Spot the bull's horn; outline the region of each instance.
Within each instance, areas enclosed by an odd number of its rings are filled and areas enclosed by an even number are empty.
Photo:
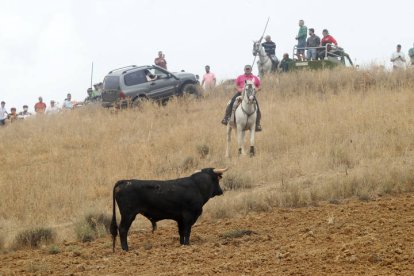
[[[228,169],[229,168],[226,168],[222,169],[216,169],[212,170],[215,172],[213,173],[220,174],[221,174],[227,171]]]
[[[202,172],[200,171],[202,170],[197,170],[193,172],[193,174],[198,173]]]

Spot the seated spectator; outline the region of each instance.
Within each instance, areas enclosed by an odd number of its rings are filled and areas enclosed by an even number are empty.
[[[331,50],[331,46],[332,44],[336,46],[338,45],[336,40],[330,35],[327,29],[324,29],[322,33],[323,35],[323,37],[321,41],[321,46],[323,46],[323,48],[319,51],[318,56],[319,58],[324,59],[326,55],[329,55],[329,53]],[[326,51],[327,49],[328,53]]]
[[[18,113],[18,118],[20,119],[24,119],[28,117],[32,116],[32,112],[31,114],[28,110],[28,106],[27,105],[23,105],[23,111]]]
[[[10,123],[11,123],[15,122],[18,118],[16,108],[14,107],[12,107],[10,111],[10,113],[8,117],[10,121]]]
[[[46,104],[43,101],[42,97],[39,97],[39,102],[36,103],[34,107],[34,109],[37,114],[41,114],[45,112],[46,108]]]
[[[148,70],[145,70],[145,73],[147,81],[153,81],[157,79],[157,75],[153,74]]]
[[[282,72],[288,72],[289,68],[290,65],[293,60],[290,57],[289,59],[289,55],[290,54],[286,53],[283,55],[283,59],[280,61],[279,68]]]
[[[5,103],[6,102],[2,101],[0,107],[0,126],[6,125],[5,124],[5,122],[8,117],[8,113],[5,107]]]
[[[46,113],[49,114],[54,114],[60,112],[60,108],[56,105],[54,100],[51,100],[50,103],[50,107],[47,108]]]

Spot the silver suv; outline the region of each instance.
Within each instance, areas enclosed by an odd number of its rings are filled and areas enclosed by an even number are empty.
[[[202,90],[199,84],[198,77],[193,74],[184,72],[172,73],[160,67],[154,65],[140,66],[133,65],[125,67],[119,68],[111,71],[104,77],[102,97],[103,106],[108,107],[113,106],[115,103],[123,105],[128,101],[134,104],[144,99],[152,99],[163,102],[174,96],[179,96],[185,94],[192,94],[196,96],[200,96]]]

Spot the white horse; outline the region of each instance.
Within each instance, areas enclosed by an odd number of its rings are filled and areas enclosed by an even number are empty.
[[[263,78],[264,74],[271,73],[272,71],[272,61],[265,51],[264,47],[261,45],[260,41],[254,41],[253,47],[253,51],[252,51],[254,56],[259,56],[259,60],[257,62],[258,66],[259,74]]]
[[[238,155],[245,154],[244,147],[244,139],[246,130],[250,130],[250,157],[253,157],[255,154],[254,141],[256,124],[257,110],[257,106],[256,102],[255,97],[256,92],[254,82],[247,80],[245,82],[245,86],[242,92],[242,102],[237,108],[234,115],[235,121],[230,120],[227,126],[227,140],[226,157],[230,157],[230,152],[231,132],[232,128],[235,128],[237,132],[238,148]]]

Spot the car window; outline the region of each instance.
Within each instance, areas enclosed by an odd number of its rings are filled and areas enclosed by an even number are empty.
[[[151,73],[152,74],[157,76],[157,78],[167,78],[167,73],[165,73],[165,72],[158,69],[152,68],[150,69],[148,69]]]
[[[145,74],[143,70],[139,70],[139,71],[132,72],[125,75],[124,77],[125,85],[130,86],[145,83],[147,80]]]
[[[103,83],[103,89],[106,90],[115,90],[120,89],[119,84],[119,76],[106,76]]]

